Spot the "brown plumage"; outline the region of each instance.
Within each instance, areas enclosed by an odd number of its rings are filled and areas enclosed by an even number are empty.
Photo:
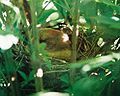
[[[60,59],[65,59],[66,60],[70,59],[71,53],[71,45],[69,44],[71,44],[70,40],[64,41],[63,38],[64,40],[63,36],[64,32],[62,32],[62,31],[49,28],[41,28],[39,33],[40,37],[39,35],[40,39],[40,42],[45,42],[47,45],[46,49],[48,52],[49,56]]]

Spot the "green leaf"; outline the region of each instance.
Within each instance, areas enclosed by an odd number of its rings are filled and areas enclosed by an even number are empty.
[[[106,16],[111,17],[112,16],[114,11],[111,6],[107,6],[106,4],[102,3],[97,3],[97,9],[98,9],[100,14]]]
[[[25,81],[28,81],[28,79],[27,75],[23,72],[19,70],[18,72]]]
[[[38,23],[41,23],[39,24],[43,23],[42,24],[45,23],[47,18],[50,17],[48,16],[54,12],[56,12],[56,10],[51,9],[49,10],[44,10],[43,13],[42,12],[38,18]]]
[[[98,23],[101,24],[108,24],[109,25],[120,24],[120,22],[118,21],[113,20],[112,17],[104,16],[96,16],[95,18]],[[106,25],[106,27],[107,27],[107,26]]]
[[[119,38],[120,35],[119,28],[116,27],[118,27],[119,23],[114,23],[112,24],[116,24],[114,25],[110,24],[99,24],[101,25],[97,27],[97,32],[99,32],[100,33],[102,38],[106,41],[109,41],[111,44],[115,39]],[[108,21],[104,22],[107,23],[111,23]],[[117,25],[118,26],[114,26],[116,25]],[[101,19],[101,21],[102,21],[102,20]]]
[[[80,3],[80,8],[81,14],[83,14],[88,17],[91,17],[96,16],[97,12],[96,7],[96,2],[92,0],[90,0],[86,2],[86,0],[84,0],[84,1]]]
[[[58,9],[59,10],[63,9],[64,10],[70,11],[71,7],[72,8],[71,4],[72,5],[71,3],[73,3],[73,0],[52,0],[55,5]]]
[[[28,79],[28,81],[34,80],[34,76],[35,72],[34,70],[30,72]]]
[[[69,20],[68,17],[70,18],[70,15],[72,15],[72,8],[74,7],[73,4],[74,0],[52,0],[54,4],[57,9],[57,10],[60,15],[61,20],[62,19]]]
[[[115,53],[117,54],[113,53],[112,54],[104,56],[97,57],[93,58],[85,59],[87,60],[82,60],[76,63],[71,64],[70,68],[82,68],[87,65],[89,68],[91,70],[95,68],[97,68],[101,66],[106,66],[114,64],[115,63],[111,61],[116,58],[117,59],[119,59],[120,53]]]
[[[107,83],[107,82],[99,80],[101,79],[99,78],[85,77],[87,78],[83,78],[75,82],[72,87],[73,87],[73,94],[76,96],[100,96],[100,94],[103,90],[105,86]]]

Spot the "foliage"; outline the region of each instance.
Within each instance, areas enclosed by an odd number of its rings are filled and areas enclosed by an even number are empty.
[[[113,96],[116,92],[116,96],[120,96],[120,82],[119,84],[120,76],[120,55],[119,51],[120,47],[119,40],[120,42],[120,4],[119,0],[47,0],[49,1],[41,0],[5,0],[0,0],[0,36],[10,34],[17,36],[19,38],[19,42],[15,45],[14,43],[10,49],[6,50],[0,49],[0,92],[1,96],[20,96],[24,95],[27,96],[34,93],[45,90],[54,91],[67,92],[74,96]],[[65,50],[61,50],[53,51],[47,50],[47,43],[40,40],[40,34],[43,34],[41,28],[51,28],[55,30],[62,30],[63,33],[67,33],[70,40],[71,48],[66,48]],[[39,68],[43,68],[44,76],[42,77],[37,77],[37,72]],[[59,54],[63,54],[61,56],[67,58],[59,58]],[[51,42],[53,43],[52,47],[55,47],[53,41]],[[50,4],[53,7],[48,8]],[[26,89],[30,91],[27,94]],[[68,54],[69,52],[69,56],[65,56]],[[58,47],[59,49],[60,43]]]

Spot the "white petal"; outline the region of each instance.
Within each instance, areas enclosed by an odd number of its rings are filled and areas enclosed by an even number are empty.
[[[45,8],[45,10],[53,9],[56,10],[58,9],[54,6],[53,2],[50,2],[50,0],[44,0],[43,5],[42,3],[42,8]]]
[[[39,77],[43,77],[43,71],[40,67],[37,71],[36,76]]]
[[[6,38],[12,41],[13,44],[17,44],[18,42],[18,38],[12,34],[8,34],[7,36],[6,34]]]
[[[11,0],[0,0],[0,2],[6,5],[11,7],[12,6],[13,6],[11,2],[9,1]]]
[[[90,70],[91,68],[88,64],[86,65],[84,65],[82,69],[85,73],[86,72]]]
[[[80,16],[79,21],[81,24],[85,24],[86,22],[85,18],[82,16]]]
[[[58,19],[59,17],[59,16],[58,12],[55,12],[50,15],[49,16],[46,20],[46,22]]]
[[[12,41],[7,38],[5,37],[7,36],[0,36],[0,47],[2,50],[6,50],[12,47],[13,44]]]
[[[120,20],[118,17],[112,16],[114,17],[111,17],[113,20],[118,21]]]
[[[103,38],[99,38],[99,39],[97,43],[98,46],[101,47],[106,43],[103,41]]]

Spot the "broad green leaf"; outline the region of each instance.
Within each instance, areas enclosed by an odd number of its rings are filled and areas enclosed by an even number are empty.
[[[84,1],[80,3],[80,10],[81,14],[82,14],[88,17],[92,17],[97,15],[97,8],[96,10],[97,6],[96,8],[96,2],[92,0],[91,0],[88,2]]]
[[[102,96],[100,95],[103,90],[107,84],[108,83],[107,80],[100,80],[99,76],[97,79],[97,77],[93,78],[95,77],[87,77],[83,78],[77,81],[73,84],[73,94],[76,96]]]

